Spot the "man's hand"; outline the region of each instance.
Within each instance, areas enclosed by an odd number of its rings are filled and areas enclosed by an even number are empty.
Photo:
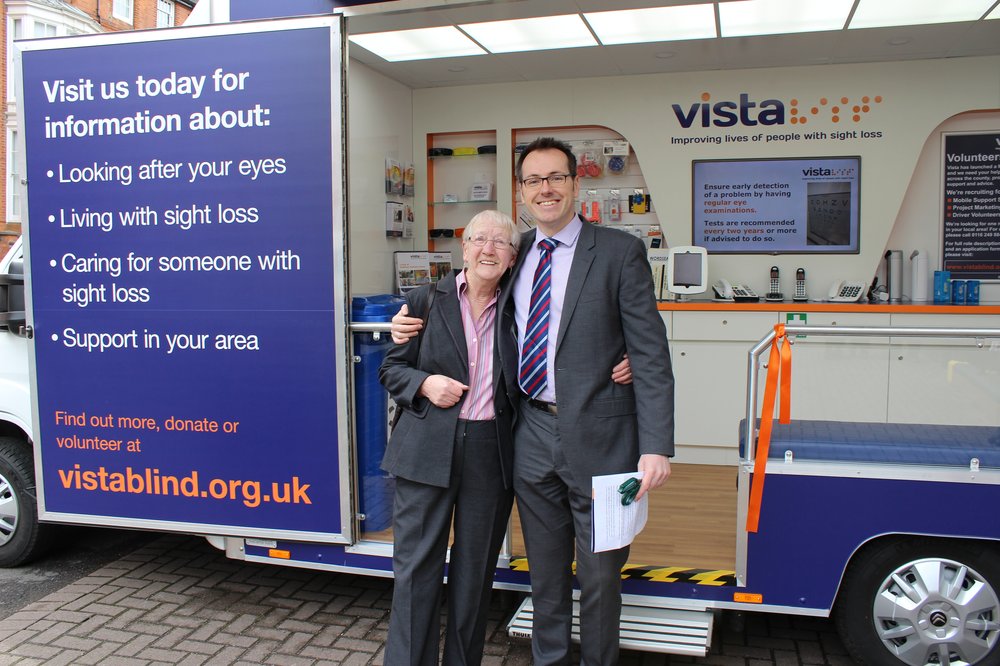
[[[391,320],[391,337],[396,344],[404,344],[417,335],[423,327],[423,320],[421,319],[408,316],[408,306],[404,303],[399,311]]]
[[[611,378],[616,383],[626,385],[632,383],[632,377],[631,366],[627,354],[625,354],[623,360],[613,368]]]
[[[440,408],[448,408],[453,406],[461,400],[463,394],[469,387],[449,377],[442,375],[429,375],[420,386],[419,394],[427,398],[436,406]]]
[[[645,454],[640,457],[638,465],[638,470],[644,473],[642,480],[641,486],[636,496],[636,500],[640,499],[650,490],[656,489],[665,483],[670,475],[671,471],[669,458],[665,456],[657,454]]]

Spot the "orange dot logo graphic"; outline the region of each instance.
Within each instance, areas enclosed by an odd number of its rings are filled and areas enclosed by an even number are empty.
[[[809,109],[808,114],[819,119],[828,112],[830,122],[839,123],[843,120],[849,120],[855,123],[860,123],[872,111],[873,105],[881,104],[884,98],[880,95],[863,95],[854,98],[846,96],[835,97],[831,103],[831,97],[823,96],[818,98]],[[808,119],[804,110],[800,111],[798,107],[802,98],[797,97],[791,99],[790,122],[794,124],[806,123]]]

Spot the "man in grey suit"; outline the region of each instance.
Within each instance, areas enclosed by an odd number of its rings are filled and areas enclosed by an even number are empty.
[[[580,184],[576,174],[576,158],[567,144],[551,138],[540,138],[525,147],[515,168],[521,197],[536,222],[536,229],[522,234],[513,284],[501,296],[501,352],[510,395],[521,396],[515,435],[514,483],[530,569],[534,610],[532,645],[535,666],[569,663],[572,613],[572,563],[575,551],[580,589],[581,655],[583,665],[617,663],[621,596],[620,570],[627,560],[629,548],[594,554],[591,549],[591,476],[639,471],[644,474],[638,497],[663,484],[670,474],[669,456],[673,455],[673,379],[665,328],[657,310],[644,243],[635,237],[583,221],[574,212]],[[546,238],[556,242],[549,259],[548,335],[541,345],[545,348],[544,368],[526,368],[523,351],[537,342],[535,320],[539,318],[532,303],[535,276],[543,254],[538,248]],[[633,384],[622,385],[609,381],[610,370],[626,352],[631,362]],[[536,376],[544,369],[542,390]]]
[[[533,661],[538,666],[570,663],[572,614],[572,564],[575,552],[580,590],[581,663],[609,665],[617,662],[621,600],[620,570],[627,560],[629,548],[594,554],[591,549],[591,476],[639,471],[644,473],[638,499],[667,480],[671,471],[668,457],[673,455],[673,379],[665,328],[656,308],[650,269],[642,241],[627,234],[587,223],[574,213],[580,185],[576,172],[576,158],[567,144],[551,138],[539,138],[524,148],[515,169],[521,196],[538,227],[521,235],[514,279],[501,293],[498,342],[509,394],[519,406],[515,430],[514,483],[530,569],[534,610],[532,638]],[[393,318],[393,338],[399,343],[417,330],[419,321],[400,314]],[[631,363],[632,385],[613,382],[611,369],[626,353]]]

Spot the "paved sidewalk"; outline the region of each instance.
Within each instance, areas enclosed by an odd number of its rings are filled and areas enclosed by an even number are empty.
[[[97,664],[113,666],[175,664],[381,665],[392,590],[391,580],[230,561],[202,539],[185,536],[164,536],[0,621],[0,664]],[[828,620],[748,615],[738,631],[730,620],[718,623],[712,653],[703,659],[623,652],[622,666],[647,666],[672,663],[696,663],[708,666],[748,666],[806,664],[845,666],[850,664]],[[507,637],[504,626],[517,599],[513,593],[496,593],[492,607],[484,666],[525,666],[531,663],[528,642]]]

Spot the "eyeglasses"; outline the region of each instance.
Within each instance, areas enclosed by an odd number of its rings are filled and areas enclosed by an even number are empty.
[[[480,235],[465,239],[467,242],[477,247],[483,247],[489,242],[495,249],[500,250],[507,248],[512,247],[512,243],[505,239],[501,238],[496,238],[490,239]]]
[[[540,177],[534,176],[523,179],[521,183],[525,188],[532,189],[540,187],[543,181],[547,181],[550,186],[559,186],[564,184],[572,176],[566,172],[562,174],[552,174],[546,177]]]

